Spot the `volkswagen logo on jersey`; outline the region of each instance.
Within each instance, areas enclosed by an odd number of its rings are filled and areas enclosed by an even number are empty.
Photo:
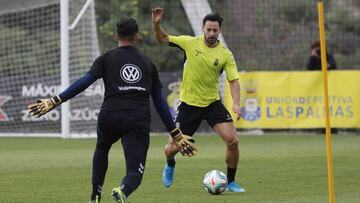
[[[121,79],[128,83],[135,83],[139,81],[141,79],[142,75],[141,71],[136,65],[132,64],[126,64],[121,68],[120,73]]]

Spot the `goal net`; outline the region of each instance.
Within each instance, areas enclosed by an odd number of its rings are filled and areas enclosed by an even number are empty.
[[[60,89],[60,1],[56,0],[6,0],[1,2],[0,13],[0,127],[0,134],[4,135],[41,136],[61,136],[61,108],[57,108],[38,119],[31,118],[26,109],[27,105],[34,102],[40,98],[46,98],[58,94]],[[70,83],[77,79],[87,71],[95,58],[100,54],[97,39],[94,5],[92,1],[81,17],[77,25],[69,31],[69,75]],[[71,123],[70,130],[73,135],[91,134],[95,132],[98,109],[102,100],[102,88],[97,81],[86,91],[70,101],[70,117]],[[83,0],[69,0],[69,25],[73,22],[87,1]]]

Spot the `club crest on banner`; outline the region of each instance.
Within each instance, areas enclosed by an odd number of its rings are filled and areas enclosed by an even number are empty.
[[[259,106],[260,99],[257,93],[258,89],[258,82],[252,79],[251,79],[244,83],[245,87],[245,92],[244,97],[242,101],[242,105],[241,110],[243,119],[250,121],[254,121],[258,120],[261,116],[261,112],[260,105]]]
[[[167,102],[170,109],[169,109],[171,114],[174,119],[176,114],[177,108],[179,104],[180,90],[180,86],[181,82],[180,81],[176,81],[168,84],[168,89],[170,92],[167,97]]]

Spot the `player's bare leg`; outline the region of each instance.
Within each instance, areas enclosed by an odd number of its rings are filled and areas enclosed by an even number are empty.
[[[233,192],[245,192],[245,190],[235,183],[235,177],[237,169],[237,167],[239,159],[239,149],[238,140],[236,132],[236,129],[233,122],[222,122],[224,123],[219,123],[215,125],[214,125],[213,129],[219,134],[227,146],[226,153],[225,158],[226,156],[227,171],[227,175],[229,184],[228,189]]]
[[[236,134],[236,130],[234,124],[231,122],[222,122],[224,123],[219,123],[217,124],[213,127],[215,131],[219,134],[225,143],[227,147],[226,152],[226,162],[228,167],[231,168],[237,168],[239,158],[239,154],[238,139]]]
[[[167,159],[169,159],[174,158],[174,157],[179,151],[172,138],[169,135],[169,140],[167,145],[165,145],[164,150],[165,155]]]
[[[170,136],[169,138],[169,141],[167,145],[166,146],[165,144],[164,151],[167,161],[166,165],[165,165],[162,177],[163,184],[165,187],[169,187],[171,186],[173,182],[173,178],[175,166],[175,160],[174,158],[176,154],[178,151],[178,149],[173,140]]]

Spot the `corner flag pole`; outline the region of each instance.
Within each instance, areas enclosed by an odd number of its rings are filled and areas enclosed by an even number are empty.
[[[319,30],[320,35],[321,55],[322,72],[323,82],[323,87],[325,100],[326,120],[326,135],[327,153],[328,175],[329,203],[334,203],[334,183],[333,174],[332,155],[331,134],[329,109],[328,90],[327,68],[326,47],[325,34],[324,21],[324,17],[323,4],[322,0],[318,0],[318,8]]]

